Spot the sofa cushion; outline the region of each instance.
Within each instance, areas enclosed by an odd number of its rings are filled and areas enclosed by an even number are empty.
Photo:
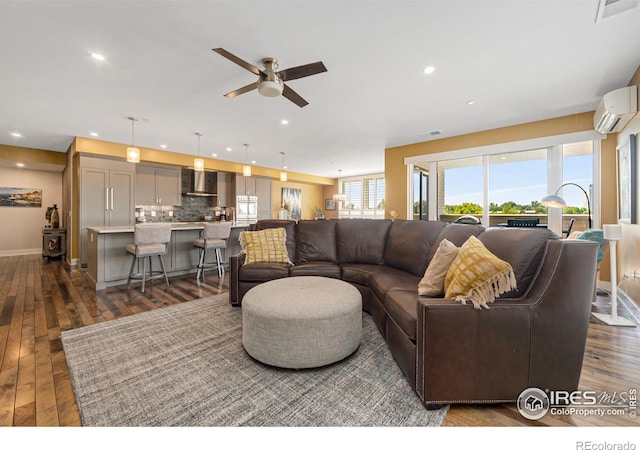
[[[430,262],[438,248],[439,245],[443,239],[447,239],[457,247],[461,247],[467,240],[471,236],[479,236],[485,229],[484,227],[477,225],[454,223],[446,225],[439,234],[434,244],[431,248],[428,260]]]
[[[341,264],[342,275],[341,277],[343,281],[364,285],[368,286],[370,278],[375,275],[384,271],[385,267],[381,265],[363,264]]]
[[[445,238],[441,242],[433,258],[429,264],[421,280],[418,285],[418,294],[423,296],[438,297],[443,296],[445,279],[447,273],[452,263],[455,259],[460,249]]]
[[[289,272],[289,276],[319,276],[339,279],[341,276],[341,267],[335,263],[320,261],[312,261],[299,264],[291,268]]]
[[[383,270],[370,277],[368,285],[372,292],[379,300],[384,301],[385,294],[393,290],[411,290],[417,293],[420,277],[394,268],[384,267]]]
[[[291,220],[267,219],[269,220],[260,220],[255,225],[255,230],[261,230],[273,228],[284,228],[286,232],[286,246],[289,257],[292,261],[295,259],[296,251],[296,221]]]
[[[391,221],[387,220],[350,219],[346,220],[340,220],[336,222],[337,237],[338,260],[341,263],[383,264],[385,243]]]
[[[417,276],[422,276],[426,269],[431,248],[441,230],[446,226],[443,222],[427,221],[415,221],[397,220],[392,222],[388,232],[384,254],[384,264],[413,274]]]
[[[394,290],[387,293],[384,300],[384,306],[390,319],[394,321],[411,340],[416,341],[417,317],[417,312],[418,296],[417,292],[408,290]]]
[[[471,236],[460,249],[445,278],[445,298],[454,299],[464,304],[470,300],[476,309],[488,308],[487,303],[491,303],[501,294],[516,288],[516,280],[511,265],[494,256],[476,237]]]
[[[280,278],[288,277],[290,265],[283,263],[253,263],[255,264],[244,265],[239,268],[238,273],[238,279],[242,282],[262,282]]]
[[[559,239],[559,237],[546,228],[518,228],[496,227],[486,229],[478,238],[490,252],[499,258],[510,263],[517,281],[517,290],[502,294],[499,298],[511,298],[523,296],[534,277],[542,260],[548,240]]]
[[[295,260],[296,264],[305,263],[311,261],[324,261],[333,263],[337,263],[336,234],[336,221],[332,220],[302,220],[297,223],[296,242],[296,249]]]
[[[285,246],[286,233],[284,228],[275,228],[256,231],[241,231],[239,238],[240,245],[246,256],[244,263],[245,265],[257,263],[268,263],[272,262],[292,264]]]

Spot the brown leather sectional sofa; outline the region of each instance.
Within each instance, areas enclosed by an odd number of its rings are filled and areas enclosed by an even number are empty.
[[[257,284],[282,277],[308,275],[338,278],[351,283],[362,293],[363,309],[370,313],[404,374],[427,408],[437,408],[445,404],[514,402],[524,388],[576,391],[581,370],[596,273],[597,243],[577,240],[564,240],[546,229],[504,228],[484,228],[480,226],[427,221],[343,220],[299,221],[266,220],[256,223],[256,229],[283,227],[287,233],[287,249],[294,266],[266,263],[243,265],[244,254],[230,256],[230,303],[239,306],[245,293]],[[475,236],[494,254],[512,265],[517,281],[518,289],[504,294],[486,309],[476,310],[469,302],[465,305],[450,299],[419,297],[417,287],[441,240],[445,238],[460,247],[471,234]]]

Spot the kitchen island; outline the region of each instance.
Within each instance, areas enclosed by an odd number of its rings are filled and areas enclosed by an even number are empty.
[[[96,291],[105,289],[111,286],[126,284],[133,256],[126,252],[126,246],[133,243],[134,226],[101,226],[99,227],[88,227],[87,248],[87,272]],[[171,239],[168,245],[168,253],[163,256],[167,275],[172,276],[196,272],[198,261],[198,250],[193,245],[193,241],[199,239],[204,226],[205,222],[173,222]],[[226,251],[222,251],[225,265],[230,255],[239,253],[241,249],[238,242],[240,232],[249,229],[249,224],[233,224]],[[215,263],[215,252],[208,252],[206,263]],[[217,274],[205,274],[206,278],[217,277]],[[153,265],[159,267],[158,259],[154,258]]]

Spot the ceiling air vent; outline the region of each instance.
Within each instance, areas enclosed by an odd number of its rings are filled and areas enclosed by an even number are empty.
[[[596,19],[596,23],[602,21],[611,17],[640,7],[640,0],[600,0],[599,3]]]

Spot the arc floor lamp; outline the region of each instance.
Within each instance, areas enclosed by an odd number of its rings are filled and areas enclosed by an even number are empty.
[[[563,184],[557,189],[553,195],[549,195],[545,197],[541,200],[541,204],[544,206],[556,208],[563,208],[567,206],[567,204],[563,197],[559,196],[558,193],[564,186],[572,185],[577,187],[584,193],[587,200],[588,218],[588,228],[592,228],[591,209],[589,196],[584,188],[575,183],[569,182]]]

